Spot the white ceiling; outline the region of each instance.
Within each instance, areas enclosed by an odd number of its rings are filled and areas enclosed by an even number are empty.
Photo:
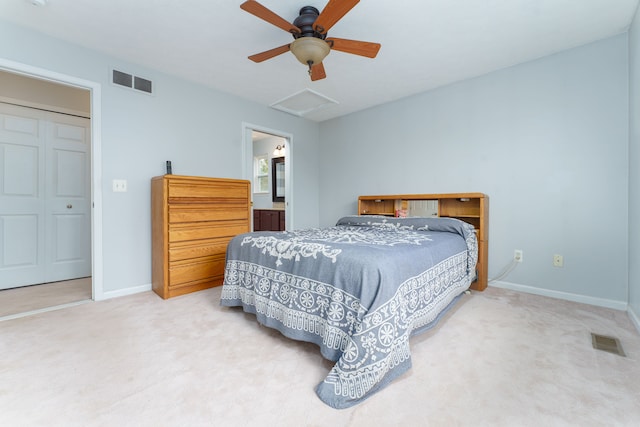
[[[310,82],[306,68],[290,52],[256,65],[246,57],[293,41],[288,33],[240,9],[241,0],[50,0],[44,7],[32,6],[32,0],[0,0],[0,19],[4,19],[89,48],[248,99],[267,106],[308,88],[339,103],[304,115],[311,120],[322,121],[591,42],[624,32],[629,28],[639,0],[401,0],[362,0],[329,31],[329,36],[382,43],[382,47],[376,59],[370,59],[333,50],[324,61],[327,79]],[[328,0],[260,0],[262,4],[290,22],[296,18],[301,6],[310,5],[322,10]]]

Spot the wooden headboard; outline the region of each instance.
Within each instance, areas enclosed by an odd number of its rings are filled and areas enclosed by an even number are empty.
[[[482,291],[487,287],[488,241],[489,197],[482,193],[452,193],[448,194],[411,194],[389,195],[375,195],[359,196],[358,201],[358,215],[408,216],[432,216],[456,218],[471,224],[474,226],[478,240],[477,280],[471,284],[471,289]]]

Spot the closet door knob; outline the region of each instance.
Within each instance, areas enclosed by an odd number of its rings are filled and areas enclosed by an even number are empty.
[[[71,203],[70,205],[69,203],[66,207],[69,209],[73,208],[72,207]]]

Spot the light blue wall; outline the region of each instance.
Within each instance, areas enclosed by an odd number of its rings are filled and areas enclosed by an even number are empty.
[[[315,123],[280,112],[210,89],[64,42],[46,37],[39,33],[5,22],[0,22],[0,58],[100,83],[102,92],[102,161],[104,293],[115,292],[149,285],[151,281],[150,178],[164,173],[165,160],[172,160],[174,174],[242,178],[242,122],[284,132],[293,135],[293,180],[296,226],[315,226],[318,222],[318,134],[319,126]],[[112,67],[153,80],[156,91],[153,97],[109,84],[109,74]],[[112,193],[111,186],[112,179],[127,179],[128,193]]]
[[[102,152],[104,290],[114,292],[147,285],[150,281],[149,177],[164,173],[164,160],[172,159],[175,173],[240,178],[242,167],[242,121],[292,134],[295,228],[331,224],[342,215],[355,213],[358,194],[482,191],[491,197],[489,277],[495,276],[511,259],[514,249],[524,250],[524,261],[507,279],[506,285],[614,306],[630,300],[637,314],[640,310],[640,272],[637,261],[640,251],[637,240],[640,229],[627,221],[640,213],[639,160],[638,118],[632,119],[629,139],[629,47],[631,52],[631,76],[638,78],[640,41],[636,20],[629,45],[626,34],[384,105],[317,125],[201,86],[63,42],[2,21],[0,28],[0,57],[102,84]],[[109,70],[114,67],[153,79],[157,91],[154,96],[141,95],[108,84]],[[128,193],[111,193],[111,179],[128,179]],[[552,268],[551,257],[556,253],[564,255],[565,268]],[[632,85],[631,112],[638,110],[638,88]]]
[[[629,216],[630,220],[629,231],[629,307],[636,324],[640,330],[640,224],[638,220],[640,216],[640,10],[636,15],[629,33],[630,93],[630,117],[629,180],[630,184],[629,191]]]
[[[342,215],[355,213],[357,196],[364,194],[484,192],[490,196],[489,278],[496,275],[512,260],[514,248],[524,250],[524,261],[500,285],[621,308],[625,307],[628,295],[628,113],[628,51],[627,34],[608,39],[347,116],[322,123],[320,133],[323,146],[320,197],[320,224],[329,225]],[[553,254],[564,255],[564,268],[552,267]]]

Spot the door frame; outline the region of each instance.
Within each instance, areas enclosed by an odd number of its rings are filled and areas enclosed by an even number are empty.
[[[294,224],[293,193],[292,167],[293,163],[293,135],[283,131],[272,129],[263,126],[242,122],[242,176],[253,183],[253,143],[252,132],[255,131],[273,135],[285,139],[285,151],[286,155],[285,168],[285,230],[291,230]],[[251,198],[253,201],[253,187],[251,190]]]
[[[63,85],[76,87],[88,90],[90,95],[91,151],[91,230],[92,298],[95,302],[104,299],[103,276],[103,260],[102,195],[101,140],[101,84],[96,82],[87,80],[37,67],[0,58],[0,69],[8,72]]]

